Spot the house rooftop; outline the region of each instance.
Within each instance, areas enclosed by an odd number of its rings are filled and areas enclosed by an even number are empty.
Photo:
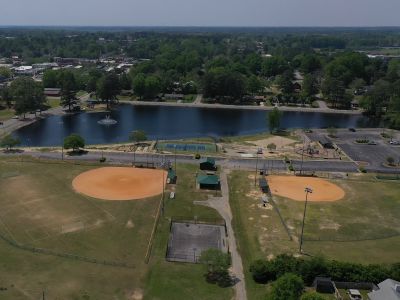
[[[396,281],[392,279],[387,279],[382,282],[378,284],[379,289],[368,293],[368,296],[370,300],[400,300],[400,282]]]

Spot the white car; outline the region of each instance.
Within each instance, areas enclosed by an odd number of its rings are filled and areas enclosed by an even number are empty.
[[[400,142],[396,140],[391,140],[390,142],[389,140],[389,144],[394,145],[400,145]]]
[[[360,294],[359,290],[353,289],[349,289],[348,291],[349,299],[352,300],[361,300],[363,299],[361,293]]]

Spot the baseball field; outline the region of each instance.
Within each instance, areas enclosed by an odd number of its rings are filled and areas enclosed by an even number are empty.
[[[0,296],[4,296],[8,299],[37,299],[44,289],[48,299],[106,299],[139,299],[143,292],[143,283],[148,267],[144,262],[147,247],[160,197],[157,190],[155,196],[133,201],[107,201],[90,197],[76,192],[72,186],[73,179],[80,174],[97,169],[97,166],[81,164],[77,165],[53,162],[45,163],[27,159],[22,162],[18,159],[12,160],[0,160],[0,204],[2,208],[0,212],[0,233],[13,244],[0,239],[0,256],[2,287],[7,288]],[[31,249],[44,249],[52,254],[37,253]],[[12,244],[30,248],[30,250],[21,249]]]
[[[397,214],[400,209],[400,183],[396,181],[377,180],[372,174],[354,174],[342,179],[325,179],[304,177],[272,176],[271,191],[274,195],[275,206],[270,203],[264,207],[261,203],[261,193],[258,188],[254,186],[254,173],[235,171],[229,176],[230,198],[231,206],[234,217],[234,228],[238,237],[245,271],[254,259],[273,257],[282,252],[298,254],[299,240],[304,209],[305,187],[312,187],[314,191],[328,184],[333,190],[323,188],[323,196],[330,199],[312,199],[308,202],[304,233],[305,241],[303,247],[305,252],[313,255],[320,254],[332,259],[364,263],[390,263],[400,261],[400,221]],[[249,295],[256,299],[263,296],[265,292],[260,285],[255,284],[248,272],[246,281]],[[344,191],[336,194],[331,191]],[[282,217],[280,218],[277,209]]]
[[[203,276],[204,270],[201,265],[184,265],[165,262],[165,251],[169,233],[169,219],[173,216],[182,216],[191,219],[195,217],[220,217],[213,209],[192,204],[194,200],[207,199],[207,192],[197,192],[193,178],[198,166],[179,166],[180,185],[173,189],[177,194],[175,200],[165,199],[165,215],[161,217],[155,236],[152,254],[149,263],[144,262],[157,211],[160,205],[163,177],[162,171],[157,170],[109,167],[98,164],[51,162],[18,157],[14,158],[0,159],[0,204],[2,208],[0,213],[0,240],[0,288],[0,299],[39,299],[44,291],[47,299],[127,299],[131,300],[148,299],[169,299],[177,293],[189,297],[195,285],[198,294],[207,299],[223,299],[232,296],[232,289],[223,289],[205,282]],[[172,188],[167,186],[166,195]]]

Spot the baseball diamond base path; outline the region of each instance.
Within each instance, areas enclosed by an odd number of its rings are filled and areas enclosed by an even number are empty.
[[[272,194],[298,201],[305,201],[305,188],[308,187],[314,191],[307,196],[309,201],[336,201],[342,199],[345,195],[344,190],[338,186],[324,179],[313,177],[287,176],[278,176],[272,175],[266,177],[269,186]]]
[[[141,199],[158,195],[162,193],[164,182],[166,179],[167,173],[163,170],[121,167],[103,167],[83,172],[72,180],[72,186],[76,192],[95,198],[106,200],[134,200]]]

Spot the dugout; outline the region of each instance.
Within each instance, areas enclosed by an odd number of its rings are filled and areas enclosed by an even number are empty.
[[[199,174],[196,179],[197,187],[199,189],[218,190],[220,189],[220,180],[219,176],[215,175],[205,175]]]
[[[335,293],[335,288],[334,284],[331,279],[332,278],[322,277],[315,277],[314,281],[312,286],[313,286],[318,293],[326,293],[331,294]]]
[[[267,181],[264,177],[261,177],[259,180],[259,186],[262,192],[267,193],[269,192],[269,187]]]
[[[215,162],[215,159],[207,157],[205,161],[200,162],[200,168],[201,170],[205,170],[216,171],[217,169]]]
[[[175,170],[171,169],[168,170],[167,179],[167,183],[171,184],[175,184],[177,180],[177,176]]]

